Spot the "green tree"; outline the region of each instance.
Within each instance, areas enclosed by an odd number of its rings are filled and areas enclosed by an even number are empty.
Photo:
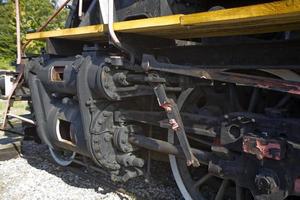
[[[14,12],[14,8],[12,3],[7,3],[9,4],[0,5],[0,52],[0,56],[2,59],[7,58],[13,58],[15,55],[16,50],[15,39],[16,41],[15,32],[15,21],[13,20],[15,17]]]
[[[42,0],[44,1],[36,0],[21,0],[22,17],[21,20],[22,28],[21,26],[22,31],[23,41],[25,36],[28,31],[35,31],[47,20],[50,15],[52,15],[55,10],[53,4],[48,0]],[[67,14],[66,10],[63,10],[65,11],[61,13],[47,26],[46,30],[54,30],[58,29],[63,28],[66,20]],[[44,47],[44,42],[34,41],[28,46],[27,51],[29,53],[39,54],[41,48]]]
[[[34,31],[38,29],[47,19],[51,14],[55,11],[52,3],[50,3],[54,1],[44,0],[20,0],[21,18],[21,23],[22,41],[25,42],[25,36],[28,31]],[[14,59],[16,54],[16,44],[15,21],[15,11],[14,0],[9,0],[8,4],[0,5],[0,59]],[[46,30],[53,30],[63,28],[66,18],[68,12],[64,11],[56,18],[49,24]],[[34,41],[28,47],[26,51],[27,54],[38,54],[43,46],[44,48],[44,42]]]

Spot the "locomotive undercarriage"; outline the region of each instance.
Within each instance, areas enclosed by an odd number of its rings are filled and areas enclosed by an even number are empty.
[[[298,94],[297,81],[299,77],[294,68],[297,62],[297,53],[290,53],[292,48],[298,48],[295,40],[294,47],[287,42],[265,43],[266,47],[272,49],[275,56],[274,45],[280,45],[289,52],[278,57],[278,63],[262,70],[258,64],[264,64],[262,60],[258,61],[255,57],[260,55],[259,49],[241,66],[235,64],[235,56],[231,55],[231,59],[222,63],[214,63],[204,60],[194,59],[192,64],[183,64],[188,56],[169,56],[161,50],[143,55],[141,64],[132,65],[123,54],[110,54],[98,45],[92,48],[87,46],[81,56],[71,57],[63,57],[47,55],[33,59],[27,64],[25,76],[31,93],[39,137],[48,145],[56,161],[62,165],[69,165],[76,154],[92,158],[99,166],[109,170],[114,181],[125,181],[145,174],[145,163],[147,159],[142,152],[150,150],[169,155],[173,172],[182,192],[187,191],[185,198],[221,199],[225,198],[250,199],[252,195],[257,199],[283,199],[290,195],[297,195],[299,191],[298,151],[300,150],[300,139],[297,133],[299,126]],[[283,64],[288,65],[291,69],[279,69]],[[173,53],[181,51],[179,47],[173,47]],[[253,66],[246,71],[242,66]],[[209,70],[205,65],[215,66]],[[256,48],[249,45],[248,50]],[[178,113],[169,112],[177,109]],[[227,68],[231,64],[233,68]],[[212,46],[208,45],[207,50]],[[234,192],[224,192],[229,190]]]

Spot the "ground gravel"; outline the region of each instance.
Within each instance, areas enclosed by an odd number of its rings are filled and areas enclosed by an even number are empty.
[[[114,189],[109,188],[106,183],[110,181],[107,176],[89,170],[83,167],[78,166],[83,172],[96,177],[96,181],[70,170],[70,168],[57,166],[51,159],[46,145],[39,145],[30,141],[25,141],[23,145],[22,156],[18,158],[0,162],[0,200],[40,200],[53,200],[70,199],[74,200],[81,199],[90,200],[107,199],[111,200],[151,199],[182,199],[180,194],[170,173],[170,169],[168,165],[154,162],[152,169],[152,175],[159,175],[155,178],[151,178],[147,184],[142,177],[132,180],[125,184],[113,184],[121,190],[128,192],[128,195],[118,192]],[[163,174],[163,177],[158,176]]]

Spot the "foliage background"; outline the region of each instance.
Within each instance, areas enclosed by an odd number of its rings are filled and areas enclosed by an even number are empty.
[[[11,69],[11,62],[15,61],[16,55],[16,48],[15,13],[15,7],[14,0],[9,0],[7,4],[1,4],[0,7],[0,69]],[[34,31],[40,27],[55,10],[56,0],[20,0],[21,22],[22,42],[25,43],[25,33]],[[46,29],[47,30],[53,30],[63,28],[66,20],[67,15],[67,11],[65,9],[61,14],[50,23]],[[45,43],[38,41],[33,41],[27,48],[26,53],[27,55],[34,54],[39,54],[40,50],[44,47]]]

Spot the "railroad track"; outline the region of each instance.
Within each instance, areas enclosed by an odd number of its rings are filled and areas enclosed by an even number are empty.
[[[94,183],[104,190],[99,192],[103,193],[112,192],[116,193],[122,197],[122,199],[126,199],[128,197],[134,197],[138,199],[166,199],[164,198],[158,198],[149,196],[145,196],[138,194],[130,184],[135,182],[122,183],[114,182],[110,180],[110,174],[106,171],[95,165],[89,158],[82,157],[78,157],[72,162],[75,163],[62,169],[68,171],[79,176],[80,177],[93,183]],[[58,166],[56,162],[52,159],[47,147],[42,145],[42,146],[32,141],[32,143],[33,149],[27,149],[21,157],[27,160],[34,160],[41,159],[54,165],[54,166]],[[165,177],[146,178],[145,176],[139,177],[139,184],[144,186],[146,191],[150,188],[156,187],[158,179],[169,179],[171,176],[171,174],[162,173]],[[19,136],[25,136],[20,130],[12,129],[6,129],[5,132],[10,132]],[[155,163],[157,161],[152,161],[153,165],[161,166],[163,169],[162,165],[167,167],[166,163],[162,164],[161,162]],[[174,190],[180,195],[175,184],[174,185]],[[33,138],[28,137],[24,140],[30,140],[30,144]],[[40,154],[40,152],[45,151],[46,149],[46,153]],[[35,146],[39,146],[37,151]],[[157,172],[153,172],[154,175]],[[169,194],[165,194],[166,196]]]
[[[71,166],[64,167],[65,170],[77,175],[83,179],[88,180],[101,188],[98,192],[104,194],[108,193],[113,192],[119,195],[124,200],[133,198],[136,199],[165,199],[170,195],[166,192],[165,194],[157,194],[157,196],[152,196],[148,191],[152,189],[154,190],[158,189],[162,189],[158,186],[160,181],[158,177],[148,180],[145,176],[139,177],[139,183],[131,181],[124,183],[115,182],[111,181],[109,173],[100,168],[95,165],[88,159],[76,158]],[[55,165],[57,165],[51,157],[50,153],[48,153],[39,155],[40,158]],[[170,176],[166,175],[160,178],[167,180],[167,185],[174,184],[169,181]],[[176,190],[173,192],[181,196],[175,184],[171,186]],[[161,169],[161,164],[157,164]],[[174,199],[171,195],[170,199]],[[180,199],[180,197],[176,197],[176,199]],[[136,186],[140,187],[137,190]]]
[[[101,192],[112,191],[120,195],[125,199],[129,199],[123,196],[134,196],[139,199],[143,197],[139,197],[135,194],[126,190],[110,180],[108,179],[110,178],[108,173],[100,168],[90,163],[85,163],[85,162],[78,159],[74,159],[74,164],[70,166],[64,167],[66,170],[71,172],[74,174],[78,175],[78,176],[88,180],[91,182],[95,182],[100,187],[105,189]],[[46,155],[41,155],[41,158],[56,165],[57,165],[52,159],[49,154],[44,154]]]
[[[128,191],[122,187],[119,187],[118,184],[115,183],[109,180],[106,180],[109,178],[109,174],[101,169],[93,165],[87,164],[79,160],[74,160],[74,162],[82,167],[86,167],[84,168],[88,169],[88,173],[86,173],[80,167],[68,166],[68,170],[69,170],[75,174],[77,174],[80,176],[95,182],[107,189],[115,192],[121,195],[132,196],[130,197],[134,196],[138,198],[138,199],[142,198],[133,193],[129,191]],[[103,177],[104,176],[107,178],[103,179]],[[127,199],[124,197],[123,197],[123,198]]]

